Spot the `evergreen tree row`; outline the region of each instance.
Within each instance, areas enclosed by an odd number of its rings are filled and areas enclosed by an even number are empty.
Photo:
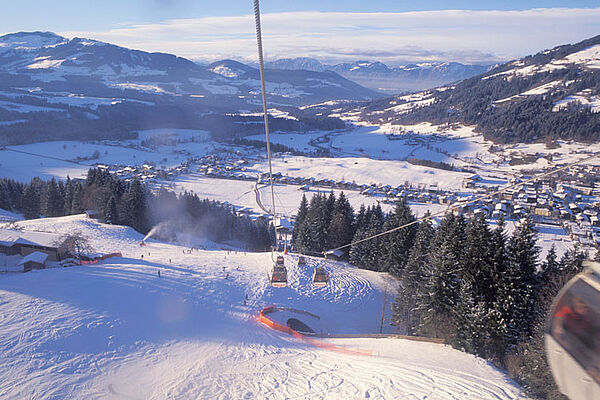
[[[352,207],[343,192],[337,198],[332,191],[329,195],[321,194],[314,195],[309,203],[304,195],[296,219],[292,239],[296,251],[301,253],[319,255],[324,251],[349,244],[390,229],[396,228],[414,222],[415,218],[405,201],[400,201],[392,212],[385,214],[379,205],[366,207],[362,206],[356,215]],[[344,249],[345,257],[353,264],[376,271],[389,272],[398,276],[403,269],[414,241],[416,233],[416,224],[405,229],[401,229],[377,239],[361,242]]]
[[[328,196],[324,194],[318,194],[312,197],[309,205],[305,195],[303,195],[296,219],[292,238],[292,242],[297,251],[306,254],[319,254],[324,251],[349,242],[354,233],[354,211],[343,193],[337,199],[332,191]]]
[[[137,179],[126,182],[104,170],[98,169],[90,169],[85,180],[73,180],[69,178],[64,182],[53,179],[47,182],[35,177],[28,185],[7,179],[0,179],[0,208],[21,213],[27,220],[41,217],[56,217],[83,213],[86,209],[98,211],[100,220],[110,224],[127,225],[142,233],[147,233],[153,226],[168,220],[177,220],[179,229],[219,243],[233,241],[252,250],[260,251],[269,250],[274,242],[274,232],[266,220],[253,221],[247,217],[239,217],[232,208],[213,201],[199,199],[196,194],[186,193],[179,196],[162,189],[156,196]]]

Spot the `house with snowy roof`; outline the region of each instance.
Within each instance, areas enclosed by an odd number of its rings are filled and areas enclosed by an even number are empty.
[[[66,256],[66,252],[61,246],[65,239],[65,237],[61,235],[43,232],[24,231],[7,229],[0,229],[0,253],[10,256],[15,255],[20,255],[25,257],[35,252],[39,252],[47,254],[47,261],[59,261]]]
[[[23,267],[23,272],[27,272],[33,269],[42,269],[46,267],[46,262],[48,259],[48,254],[40,251],[36,251],[26,256],[19,262],[18,267]]]

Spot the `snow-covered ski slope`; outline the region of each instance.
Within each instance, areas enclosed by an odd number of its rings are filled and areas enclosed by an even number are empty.
[[[139,246],[142,235],[128,228],[104,225],[78,216],[17,222],[22,229],[81,234],[100,252],[122,252],[123,257],[106,260],[104,264],[0,275],[0,392],[3,399],[356,399],[523,399],[520,389],[502,373],[483,360],[442,345],[394,339],[327,339],[338,346],[372,351],[373,357],[350,355],[318,348],[259,324],[255,316],[263,306],[274,304],[309,311],[321,317],[317,325],[310,316],[302,321],[315,329],[336,333],[378,333],[384,292],[388,292],[388,305],[396,286],[387,275],[357,269],[344,264],[308,258],[308,267],[298,268],[295,255],[285,256],[289,272],[289,287],[277,289],[269,286],[267,273],[272,263],[270,253],[249,253],[221,250],[219,245],[204,243],[206,250],[188,252],[190,248],[149,240],[146,247]],[[320,263],[331,272],[331,283],[322,289],[311,286],[312,267]],[[383,330],[392,331],[387,322]]]

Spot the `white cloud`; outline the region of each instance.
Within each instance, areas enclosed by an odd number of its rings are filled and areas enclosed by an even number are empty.
[[[376,59],[390,63],[399,63],[407,61],[450,60],[465,62],[488,62],[516,58],[561,44],[576,42],[600,33],[600,8],[590,9],[536,9],[521,11],[483,11],[451,10],[396,13],[357,13],[301,12],[265,14],[262,18],[265,55],[268,59],[303,56],[335,61],[363,59]],[[230,58],[255,60],[256,47],[253,15],[246,16],[214,17],[169,20],[155,24],[131,25],[103,32],[62,32],[63,35],[88,37],[142,50],[167,52],[193,59],[213,59]]]

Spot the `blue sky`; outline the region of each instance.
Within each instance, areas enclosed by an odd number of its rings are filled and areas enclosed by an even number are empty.
[[[557,45],[577,41],[600,34],[600,4],[599,0],[541,1],[462,1],[344,0],[264,1],[262,5],[266,58],[308,56],[327,61],[347,61],[358,59],[376,59],[393,64],[417,61],[453,61],[487,63],[515,58]],[[168,52],[190,58],[211,61],[219,58],[254,59],[252,13],[252,0],[203,1],[193,0],[35,0],[8,0],[2,6],[2,33],[38,30],[53,31],[69,37],[83,36],[143,50]]]
[[[208,1],[190,0],[59,0],[55,1],[41,0],[7,0],[2,6],[2,29],[6,32],[33,30],[63,31],[70,30],[106,30],[133,23],[154,23],[170,19],[244,15],[252,12],[253,0]],[[373,1],[357,0],[266,0],[261,2],[261,10],[265,13],[304,11],[339,12],[400,12],[454,9],[475,10],[521,10],[535,8],[592,8],[600,6],[598,0],[544,0],[540,1],[522,0],[487,1],[475,0],[450,1],[438,0],[419,1],[391,0],[377,0]]]

